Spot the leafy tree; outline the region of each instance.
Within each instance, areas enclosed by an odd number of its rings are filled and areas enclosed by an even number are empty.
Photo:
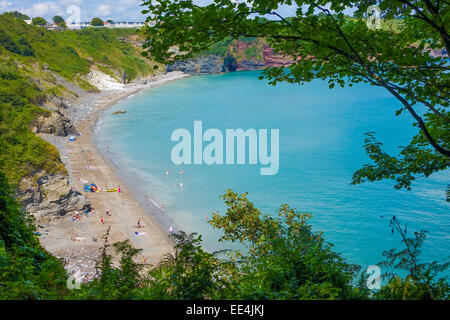
[[[114,21],[110,19],[109,20],[108,18],[107,23],[112,24],[114,23]]]
[[[27,15],[17,11],[13,11],[15,12],[7,12],[7,14],[9,14],[21,20],[30,20],[30,17]]]
[[[411,299],[419,300],[428,299],[432,299],[447,300],[449,297],[450,287],[445,278],[436,279],[437,275],[450,267],[450,262],[440,263],[436,262],[426,263],[420,261],[421,248],[426,238],[426,231],[414,232],[414,238],[408,238],[406,225],[403,227],[394,215],[390,223],[393,235],[395,231],[400,234],[405,248],[401,250],[393,249],[384,252],[383,255],[387,259],[380,263],[380,266],[390,269],[395,269],[407,272],[407,276],[403,278],[396,274],[390,271],[385,272],[383,278],[388,279],[388,283],[375,295],[375,298],[400,300]]]
[[[233,282],[226,289],[228,297],[242,299],[362,299],[367,297],[367,289],[360,286],[353,287],[353,281],[357,279],[361,267],[347,263],[339,254],[332,251],[332,245],[326,242],[321,233],[312,232],[311,227],[308,223],[311,215],[299,212],[286,205],[281,206],[276,218],[261,213],[247,198],[246,193],[239,195],[229,190],[222,196],[228,208],[225,215],[221,216],[215,213],[209,223],[214,227],[222,230],[224,234],[219,241],[228,241],[237,242],[246,248],[246,252],[237,251],[233,253],[232,259],[235,267],[231,270]]]
[[[14,53],[20,54],[20,50],[18,46],[12,37],[4,31],[2,30],[0,30],[0,45],[4,47],[7,50]]]
[[[382,263],[384,267],[408,271],[406,278],[387,272],[388,283],[378,292],[371,293],[365,285],[366,277],[360,273],[360,267],[349,263],[332,249],[332,244],[326,242],[321,232],[313,232],[308,222],[311,216],[284,205],[280,207],[278,217],[265,216],[248,200],[246,194],[238,194],[228,190],[223,197],[228,208],[224,215],[214,214],[209,224],[223,232],[220,242],[237,242],[242,249],[226,250],[210,253],[203,250],[201,237],[195,233],[188,234],[182,231],[168,235],[174,244],[174,252],[166,255],[156,267],[139,261],[141,250],[133,248],[128,241],[117,243],[113,246],[120,259],[115,265],[106,240],[101,259],[97,264],[98,275],[93,282],[82,284],[80,290],[73,290],[67,297],[81,299],[181,299],[185,300],[200,299],[448,299],[450,287],[445,279],[434,280],[436,272],[444,270],[449,264],[425,263],[419,262],[420,248],[425,238],[423,233],[415,233],[416,239],[406,239],[406,232],[394,218],[392,227],[402,234],[403,243],[408,249],[398,251],[394,249],[385,252],[386,261]],[[104,239],[108,237],[109,229]]]
[[[23,56],[35,56],[35,52],[34,50],[26,38],[22,37],[21,36],[18,40],[18,42],[20,49],[20,54]]]
[[[283,16],[279,8],[287,2],[262,0],[240,3],[231,0],[217,1],[207,5],[197,5],[195,1],[189,0],[172,1],[164,0],[156,2],[145,1],[147,22],[153,22],[144,28],[148,53],[157,61],[166,63],[189,58],[224,40],[232,41],[241,37],[264,38],[275,50],[291,56],[295,62],[288,68],[279,67],[265,68],[263,75],[273,86],[281,81],[301,84],[317,79],[327,80],[330,88],[350,86],[361,82],[386,89],[398,102],[396,115],[408,111],[419,131],[406,146],[401,147],[398,155],[387,155],[371,133],[366,140],[366,149],[373,162],[354,173],[352,183],[385,179],[397,180],[396,188],[409,188],[413,180],[422,175],[427,177],[433,173],[447,168],[450,162],[450,115],[448,109],[449,70],[448,58],[430,54],[432,50],[449,52],[450,42],[448,31],[450,5],[447,1],[429,0],[411,2],[402,0],[342,1],[331,0],[294,1],[298,7],[294,16],[290,17]],[[382,12],[380,28],[373,28],[367,13],[371,5],[378,5]],[[355,9],[354,17],[345,16],[343,11],[350,7]],[[172,50],[172,46],[178,46],[180,54]]]
[[[141,263],[135,262],[136,257],[143,250],[134,248],[128,240],[112,244],[114,251],[120,256],[119,267],[114,267],[112,261],[112,257],[108,252],[109,245],[108,238],[110,229],[108,228],[107,232],[103,238],[105,240],[105,244],[102,250],[101,258],[97,263],[97,277],[90,283],[81,284],[80,290],[74,290],[71,295],[73,298],[94,299],[110,300],[119,299],[135,299],[143,295],[138,291],[144,287],[146,280],[145,274],[142,271],[145,265]]]
[[[91,26],[104,26],[104,21],[102,19],[98,18],[93,18],[91,22]]]
[[[53,22],[59,26],[65,28],[66,28],[66,24],[64,18],[60,16],[57,15],[53,17]]]
[[[182,231],[181,232],[168,235],[174,244],[175,253],[166,255],[156,267],[150,273],[150,287],[152,292],[151,297],[159,299],[181,299],[185,300],[204,299],[211,299],[215,297],[220,289],[224,284],[220,275],[225,264],[217,259],[217,255],[222,252],[209,253],[204,251],[201,246],[202,238],[195,233],[188,234]]]
[[[40,26],[43,26],[47,25],[47,21],[43,18],[41,17],[36,17],[32,19],[32,24]]]

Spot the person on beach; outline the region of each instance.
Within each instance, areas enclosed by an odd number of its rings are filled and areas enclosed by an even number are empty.
[[[104,224],[104,221],[102,216],[101,219],[101,223]]]
[[[169,233],[172,234],[173,232],[173,227],[171,224],[169,228]]]
[[[107,207],[106,211],[106,215],[109,216],[111,215],[109,210]]]
[[[140,218],[138,218],[137,225],[139,229],[141,226]]]
[[[120,185],[118,187],[118,192],[120,193],[121,192]]]

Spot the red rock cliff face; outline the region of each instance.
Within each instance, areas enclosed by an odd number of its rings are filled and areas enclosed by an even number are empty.
[[[237,41],[236,46],[236,50],[239,51],[243,51],[248,48],[253,44],[241,41]]]
[[[252,42],[240,41],[236,41],[231,49],[233,55],[236,59],[237,65],[237,71],[246,70],[258,70],[263,69],[266,67],[286,67],[292,64],[295,61],[288,55],[280,53],[275,53],[273,48],[268,45],[264,42],[256,40]]]
[[[273,48],[268,45],[264,40],[257,39],[252,41],[235,41],[232,45],[228,47],[228,51],[225,56],[215,55],[211,55],[204,57],[180,61],[166,67],[166,72],[175,71],[182,71],[191,74],[213,74],[232,71],[261,70],[267,67],[288,67],[295,61],[292,57],[286,54],[280,53],[275,53]],[[232,65],[227,64],[232,60]],[[226,57],[231,56],[231,60]]]
[[[279,53],[274,53],[274,49],[268,45],[264,45],[263,49],[263,53],[264,63],[266,67],[285,67],[291,65],[294,61],[291,57],[285,54]]]

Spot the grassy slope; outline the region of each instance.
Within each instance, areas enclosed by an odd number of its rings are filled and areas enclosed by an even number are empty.
[[[56,148],[36,136],[30,131],[29,126],[30,122],[38,115],[48,112],[36,106],[44,97],[43,92],[33,83],[28,79],[20,74],[16,64],[12,60],[0,62],[0,172],[4,173],[10,181],[14,184],[18,183],[22,177],[29,175],[41,170],[51,173],[60,172],[64,172],[65,170],[59,159],[59,154]]]

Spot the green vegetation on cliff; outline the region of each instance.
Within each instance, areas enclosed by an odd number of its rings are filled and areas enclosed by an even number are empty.
[[[153,72],[153,64],[142,56],[138,47],[131,44],[138,44],[139,36],[134,29],[86,29],[80,30],[50,31],[35,26],[29,25],[9,14],[2,14],[0,18],[0,53],[1,57],[10,56],[19,62],[28,66],[38,63],[41,69],[47,64],[50,70],[62,76],[67,80],[81,80],[80,77],[89,74],[91,66],[96,65],[101,66],[103,71],[107,72],[119,79],[122,77],[121,71],[126,73],[129,80],[141,76],[145,76]]]
[[[49,112],[37,106],[45,97],[42,91],[29,79],[21,75],[19,67],[12,60],[0,62],[0,172],[4,173],[12,184],[17,184],[21,178],[39,171],[43,170],[49,173],[64,172],[65,168],[60,161],[58,152],[55,147],[34,135],[29,128],[30,124],[37,116]]]
[[[76,31],[49,31],[44,28],[27,24],[12,14],[1,14],[0,19],[0,171],[4,173],[11,183],[15,185],[25,176],[31,176],[42,171],[48,173],[65,172],[56,148],[37,137],[30,130],[30,125],[36,117],[50,113],[42,108],[47,96],[71,96],[76,95],[56,78],[59,76],[87,91],[97,91],[97,89],[87,82],[86,75],[94,68],[110,75],[120,81],[133,79],[140,76],[146,76],[154,72],[152,63],[140,55],[139,36],[135,30],[87,29]]]
[[[29,217],[21,211],[18,203],[12,199],[12,195],[11,190],[5,177],[0,172],[0,299],[55,299],[62,296],[64,290],[68,291],[66,287],[66,273],[60,261],[42,248],[35,234],[35,229]]]

